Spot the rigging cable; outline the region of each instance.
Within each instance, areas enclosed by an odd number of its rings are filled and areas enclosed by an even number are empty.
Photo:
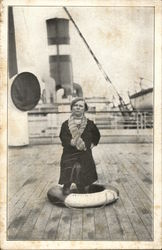
[[[78,27],[70,14],[66,7],[63,7],[63,8],[67,14],[69,18],[72,22],[77,30],[79,34],[83,40],[89,51],[93,57],[98,67],[103,74],[105,78],[105,80],[109,82],[111,84],[118,96],[120,101],[122,101],[124,103],[123,99],[122,98],[115,87],[112,83],[112,82],[108,76],[100,63],[96,57],[92,50],[88,44],[86,40],[80,31]]]

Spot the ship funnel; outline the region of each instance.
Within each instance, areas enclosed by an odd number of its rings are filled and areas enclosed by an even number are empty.
[[[59,44],[57,45],[64,44],[68,44],[70,43],[69,30],[69,21],[68,19],[60,18],[52,18],[54,19],[50,19],[46,20],[47,27],[48,45],[54,45]]]
[[[69,20],[64,18],[52,18],[54,19],[50,19],[46,20],[47,30],[47,35],[48,45],[53,45],[53,52],[50,56],[49,54],[50,75],[55,81],[56,83],[56,90],[58,90],[62,88],[64,89],[64,94],[63,98],[67,98],[67,97],[72,95],[73,87],[73,80],[72,63],[71,56],[68,54],[69,50],[70,39],[69,34]]]

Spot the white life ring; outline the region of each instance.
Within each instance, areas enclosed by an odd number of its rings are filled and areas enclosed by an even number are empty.
[[[72,193],[66,196],[64,194],[63,196],[62,187],[58,185],[50,189],[49,190],[47,194],[48,198],[53,204],[64,205],[68,207],[80,208],[89,207],[94,207],[106,205],[115,202],[119,197],[119,191],[114,187],[106,185],[92,184],[91,186],[93,191],[94,190],[98,190],[95,192],[88,193],[82,194],[76,193]]]

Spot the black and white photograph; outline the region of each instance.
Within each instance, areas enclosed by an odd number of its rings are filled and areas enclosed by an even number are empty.
[[[154,224],[154,180],[154,144],[155,119],[154,115],[155,101],[155,7],[150,5],[90,5],[71,5],[29,5],[7,5],[7,161],[6,222],[6,241],[11,242],[51,242],[77,243],[92,242],[110,243],[119,242],[146,243],[150,244],[156,239]]]

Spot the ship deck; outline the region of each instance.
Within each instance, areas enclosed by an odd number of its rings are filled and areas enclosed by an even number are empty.
[[[93,149],[93,153],[98,173],[99,183],[107,183],[112,185],[119,189],[120,197],[116,203],[109,205],[97,208],[72,209],[64,207],[59,207],[50,203],[47,198],[47,190],[58,182],[59,174],[59,163],[62,150],[61,145],[40,145],[17,148],[9,148],[8,153],[8,240],[77,240],[134,241],[151,241],[153,238],[153,179],[153,148],[151,143],[139,144],[128,144],[101,144]]]

